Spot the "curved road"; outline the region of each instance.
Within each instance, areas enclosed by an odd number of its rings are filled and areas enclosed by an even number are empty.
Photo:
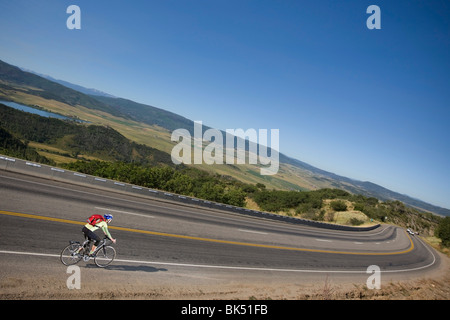
[[[111,268],[117,272],[138,271],[167,271],[152,280],[161,285],[168,282],[198,283],[210,279],[228,281],[278,281],[288,283],[296,281],[323,279],[324,275],[330,275],[343,281],[364,284],[368,276],[367,268],[372,265],[379,266],[383,282],[402,278],[419,277],[439,267],[439,256],[418,238],[407,234],[404,229],[384,224],[375,230],[363,232],[337,231],[256,218],[212,209],[156,200],[129,194],[54,181],[0,170],[0,259],[2,271],[13,275],[15,266],[29,260],[36,253],[44,276],[46,270],[62,266],[56,257],[69,240],[82,240],[81,228],[89,214],[111,212],[115,217],[110,227],[111,234],[118,240],[115,246],[119,255]]]

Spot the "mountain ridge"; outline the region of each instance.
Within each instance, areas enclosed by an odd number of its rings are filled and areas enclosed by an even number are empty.
[[[22,71],[34,74],[51,81],[54,82],[58,83],[64,86],[80,92],[89,95],[98,96],[102,96],[116,98],[115,96],[93,88],[87,88],[67,81],[54,78],[48,75],[38,73],[28,69],[18,67],[22,70]]]
[[[50,80],[8,64],[0,60],[0,90],[7,90],[13,86],[27,87],[28,93],[51,99],[56,99],[74,107],[80,105],[90,109],[109,113],[116,116],[159,126],[169,131],[180,128],[193,129],[193,121],[182,116],[159,108],[135,102],[131,100],[107,95],[86,94]],[[297,159],[292,158],[280,153],[280,163],[289,166],[296,176],[300,177],[309,183],[311,190],[319,188],[331,187],[343,189],[349,192],[377,198],[384,201],[389,200],[396,200],[401,201],[410,206],[444,216],[450,216],[450,210],[426,202],[388,189],[369,181],[360,181],[335,174],[318,168]],[[94,89],[85,89],[90,93]],[[31,86],[40,90],[30,89]]]

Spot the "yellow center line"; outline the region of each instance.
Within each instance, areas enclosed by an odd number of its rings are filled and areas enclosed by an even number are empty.
[[[109,229],[145,234],[184,239],[226,244],[255,247],[296,251],[337,254],[356,255],[395,255],[407,253],[414,249],[414,245],[410,236],[405,232],[410,241],[410,247],[406,250],[394,252],[360,252],[342,251],[324,250],[318,249],[298,248],[282,246],[258,244],[224,240],[206,238],[189,236],[174,234],[151,231],[122,227],[109,226]],[[3,211],[0,210],[0,214],[19,217],[42,220],[64,223],[82,225],[87,224],[84,222],[76,221],[58,218],[42,216],[38,215]]]

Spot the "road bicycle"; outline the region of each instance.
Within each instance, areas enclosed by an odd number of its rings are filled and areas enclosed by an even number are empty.
[[[67,266],[73,265],[77,263],[82,260],[86,262],[93,258],[96,265],[102,268],[110,265],[113,261],[116,255],[115,249],[111,246],[107,245],[107,241],[111,241],[107,238],[104,238],[94,252],[90,255],[91,240],[87,239],[82,243],[75,241],[69,241],[69,245],[65,247],[62,251],[60,255],[60,259],[63,264]]]

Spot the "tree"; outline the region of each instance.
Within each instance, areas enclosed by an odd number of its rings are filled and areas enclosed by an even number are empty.
[[[223,197],[223,201],[227,204],[236,206],[241,207],[245,206],[245,200],[246,194],[240,188],[232,187],[233,188],[229,188]]]
[[[261,183],[257,183],[256,186],[258,188],[261,190],[265,190],[266,189],[266,185],[265,185]]]
[[[187,195],[191,195],[193,186],[192,179],[186,175],[180,173],[176,173],[173,178],[166,182],[164,188],[165,190],[179,194]]]
[[[448,216],[441,220],[441,221],[438,226],[434,234],[442,240],[442,245],[446,247],[450,247],[450,216],[449,218]]]

